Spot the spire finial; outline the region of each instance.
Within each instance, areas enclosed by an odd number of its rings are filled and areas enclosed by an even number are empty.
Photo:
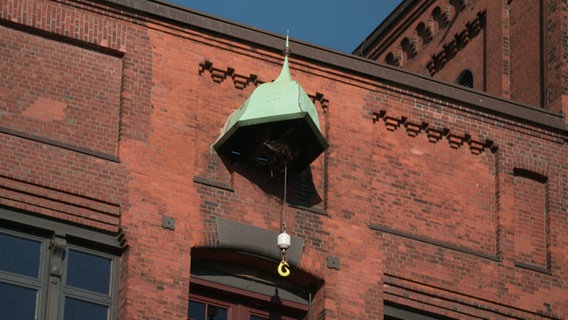
[[[287,30],[286,40],[285,44],[284,55],[287,57],[289,57],[291,53],[291,51],[289,45],[289,30]]]
[[[289,31],[287,31],[285,47],[284,52],[285,57],[284,58],[284,62],[280,74],[274,82],[288,81],[292,81],[292,79],[289,68],[288,58],[291,52],[289,46]]]

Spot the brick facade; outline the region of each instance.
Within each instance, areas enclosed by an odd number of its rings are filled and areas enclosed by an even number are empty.
[[[563,39],[565,27],[561,22],[564,16],[563,9],[566,3],[549,0],[533,1],[527,0],[477,1],[451,0],[421,1],[407,0],[365,41],[353,53],[385,63],[400,67],[450,82],[456,82],[462,70],[469,70],[473,73],[475,89],[550,111],[567,113],[567,107],[563,102],[564,72],[565,58],[562,53],[566,51]]]
[[[461,50],[430,78],[361,58],[291,41],[290,72],[312,99],[318,111],[322,132],[330,146],[307,170],[288,179],[288,202],[282,215],[283,175],[236,164],[225,165],[211,149],[227,117],[248,98],[258,84],[274,80],[282,67],[284,38],[159,2],[143,1],[137,5],[111,1],[0,0],[0,64],[4,77],[0,84],[0,207],[118,237],[122,245],[117,313],[119,319],[186,319],[196,266],[212,265],[231,273],[270,280],[273,286],[299,291],[311,300],[311,319],[383,319],[384,310],[401,307],[456,319],[568,319],[568,197],[568,133],[563,116],[504,99],[542,99],[542,91],[512,85],[543,73],[537,68],[519,74],[514,50],[534,50],[534,44],[511,40],[510,69],[503,68],[504,47],[492,46],[530,20],[503,25],[503,4],[490,1],[469,2],[458,10],[447,7],[435,17],[452,28],[477,30]],[[429,59],[454,39],[455,29],[433,30],[428,47],[416,46],[413,59],[398,55],[402,66],[418,73],[426,73]],[[277,278],[278,250],[275,243],[251,243],[279,232],[283,218],[298,253],[290,278]],[[437,80],[453,80],[464,65],[488,77],[475,77],[475,88],[483,87],[489,94],[476,92]],[[230,228],[253,231],[236,237],[244,244],[234,244]],[[551,90],[549,105],[557,105],[561,88]],[[408,30],[414,30],[423,21],[417,17]],[[387,50],[371,58],[383,60]],[[533,10],[530,1],[518,1]],[[509,74],[488,71],[509,69]]]

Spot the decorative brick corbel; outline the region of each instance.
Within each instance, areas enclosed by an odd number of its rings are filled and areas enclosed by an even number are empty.
[[[498,146],[496,146],[492,140],[486,140],[485,144],[485,148],[489,149],[492,153],[494,153],[498,150]]]
[[[450,42],[443,45],[443,49],[439,52],[432,55],[430,61],[427,62],[426,67],[429,72],[432,76],[443,68],[446,63],[456,55],[458,51],[464,48],[469,41],[479,34],[481,30],[485,27],[485,20],[486,12],[479,12],[474,20],[467,23],[464,29],[460,33],[456,34]]]
[[[447,61],[446,52],[447,51],[443,50],[437,54],[433,55],[432,56],[430,61],[428,62],[427,67],[431,75],[433,75],[443,68]]]
[[[474,154],[478,155],[484,151],[485,149],[489,149],[492,153],[496,152],[498,148],[494,143],[494,142],[490,140],[486,140],[485,143],[484,143],[477,141],[470,141],[468,142],[470,149],[470,151]]]
[[[248,86],[249,82],[255,84],[255,86],[263,82],[257,79],[259,78],[255,75],[251,74],[248,77],[243,75],[236,74],[234,68],[227,68],[227,75],[230,76],[233,81],[235,88],[242,90],[243,89]]]
[[[459,136],[454,134],[448,134],[447,138],[450,146],[451,148],[456,149],[460,148],[463,144],[468,142],[471,140],[471,136],[468,134],[466,134],[462,137]]]
[[[471,38],[475,37],[481,30],[484,26],[485,22],[485,17],[486,13],[484,12],[479,12],[477,15],[476,19],[470,22],[466,23],[466,27],[469,33],[470,37]]]
[[[473,154],[477,155],[481,154],[484,150],[485,149],[485,145],[482,143],[477,141],[473,141],[473,140],[468,143],[470,148],[470,150]]]
[[[386,115],[386,111],[384,110],[374,110],[370,112],[366,117],[371,119],[373,122],[374,123],[378,122],[381,119]]]
[[[427,124],[426,123],[418,124],[410,122],[405,122],[404,125],[406,129],[408,136],[415,137],[419,135],[421,131],[423,131],[427,126]]]
[[[203,60],[199,65],[199,75],[201,75],[206,71],[210,72],[211,77],[214,82],[219,83],[223,82],[229,76],[233,81],[233,85],[238,89],[242,90],[251,83],[252,83],[256,86],[263,83],[258,77],[257,75],[251,74],[247,76],[236,73],[234,68],[229,67],[225,70],[218,68],[214,67],[212,62],[208,60]]]
[[[210,71],[210,70],[212,67],[212,62],[210,62],[210,61],[206,59],[199,63],[199,75],[201,75],[206,71]]]
[[[205,60],[199,64],[200,69],[199,70],[199,74],[202,75],[205,71],[209,71],[211,77],[214,82],[219,83],[223,82],[226,78],[227,74],[227,70],[223,70],[218,68],[213,67],[213,63],[208,60]]]
[[[438,130],[430,128],[426,128],[425,131],[427,135],[429,142],[433,143],[437,143],[438,142],[445,136],[449,133],[449,130],[447,129]]]
[[[386,129],[390,131],[395,131],[400,125],[405,123],[407,119],[406,117],[402,117],[399,119],[393,117],[387,116],[382,118],[384,119]]]
[[[460,50],[466,46],[470,39],[469,32],[467,29],[461,32],[454,35],[454,36],[456,40],[457,49]]]
[[[329,100],[324,98],[324,96],[322,93],[316,92],[316,94],[314,95],[308,95],[312,101],[316,106],[319,102],[319,104],[324,113],[326,113],[328,109],[329,104]]]
[[[457,41],[454,39],[447,44],[443,45],[444,55],[445,60],[444,63],[448,60],[452,59],[457,54],[458,50]]]
[[[387,111],[378,109],[371,109],[369,113],[364,115],[364,117],[370,119],[375,123],[382,119],[384,121],[386,129],[389,131],[394,131],[402,125],[405,127],[408,136],[415,137],[419,135],[423,130],[426,134],[429,142],[433,143],[437,143],[445,136],[451,148],[457,149],[466,144],[468,145],[471,152],[476,155],[481,154],[485,149],[489,149],[493,153],[497,152],[498,147],[494,145],[493,141],[489,140],[484,140],[486,142],[474,141],[469,133],[464,133],[463,136],[453,133],[452,134],[448,128],[437,129],[429,127],[428,123],[424,122],[420,123],[409,121],[407,117],[401,116],[398,118],[394,116],[387,115]]]

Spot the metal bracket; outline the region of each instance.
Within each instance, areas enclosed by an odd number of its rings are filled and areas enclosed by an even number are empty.
[[[339,259],[338,257],[328,256],[327,259],[327,267],[331,269],[333,269],[340,270],[340,266]]]
[[[49,267],[50,276],[54,276],[61,277],[62,275],[62,265],[63,259],[65,255],[65,250],[67,243],[65,238],[65,234],[59,233],[55,233],[51,239],[49,248],[50,250],[50,269]]]
[[[174,230],[175,230],[175,218],[166,216],[162,216],[162,227],[167,229]]]

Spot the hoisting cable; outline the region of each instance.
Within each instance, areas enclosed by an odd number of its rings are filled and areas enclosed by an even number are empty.
[[[287,195],[287,162],[285,162],[284,169],[284,183],[283,198],[281,206],[281,215],[280,220],[281,232],[278,237],[278,246],[280,250],[281,261],[278,266],[277,270],[280,276],[285,277],[290,276],[290,270],[289,265],[286,258],[286,251],[290,244],[290,236],[286,232],[286,224],[284,220],[284,216],[286,207]]]

